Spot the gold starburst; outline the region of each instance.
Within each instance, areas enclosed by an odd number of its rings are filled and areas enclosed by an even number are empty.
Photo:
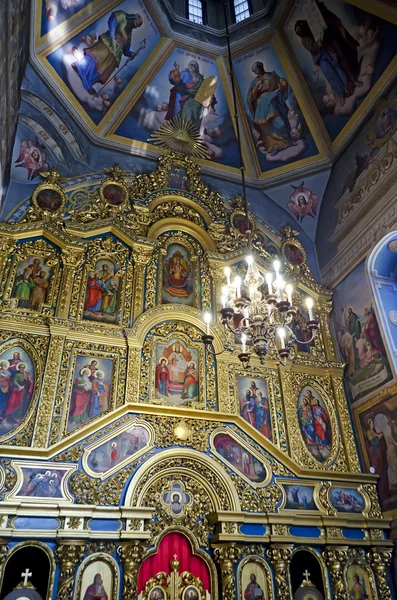
[[[202,140],[199,132],[192,122],[182,114],[168,121],[154,132],[148,140],[158,146],[193,157],[198,158],[209,159],[210,155],[207,147]]]

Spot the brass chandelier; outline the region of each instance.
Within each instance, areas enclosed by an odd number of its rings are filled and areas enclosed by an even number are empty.
[[[252,251],[252,234],[248,210],[248,203],[246,198],[245,169],[242,155],[233,66],[231,52],[226,3],[224,9],[228,50],[229,68],[234,105],[234,114],[239,152],[242,187],[242,197],[244,202],[245,224],[248,252],[246,257],[247,267],[244,277],[237,275],[231,282],[231,268],[225,267],[225,284],[222,288],[221,305],[219,320],[228,332],[232,333],[241,345],[238,357],[244,367],[248,367],[252,351],[258,356],[262,365],[269,350],[276,350],[281,364],[286,365],[294,344],[310,344],[316,337],[319,325],[313,314],[314,301],[309,296],[306,301],[309,318],[307,325],[311,335],[310,339],[301,342],[291,329],[298,310],[293,304],[293,288],[290,283],[286,283],[281,273],[282,265],[278,259],[273,262],[273,271],[262,274],[256,265]],[[203,316],[206,324],[206,334],[201,337],[207,347],[211,347],[214,338],[210,333],[211,313],[207,312]],[[242,293],[242,282],[248,291]]]

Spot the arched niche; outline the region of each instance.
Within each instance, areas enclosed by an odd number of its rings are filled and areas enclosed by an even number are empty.
[[[374,248],[369,256],[367,266],[367,271],[375,302],[374,308],[379,319],[379,322],[383,331],[383,338],[395,372],[397,372],[397,230],[383,237]],[[376,346],[377,339],[381,340],[381,335],[376,320],[372,326],[372,334]],[[376,348],[372,342],[371,344],[372,350],[376,352]]]
[[[218,590],[216,568],[211,558],[205,551],[201,550],[194,535],[186,528],[182,526],[170,526],[164,530],[153,549],[148,552],[142,563],[138,572],[138,600],[187,600],[191,598],[195,600],[218,600]],[[153,594],[156,590],[160,594]],[[194,592],[191,597],[189,591]]]
[[[119,587],[120,581],[118,565],[114,559],[107,554],[101,553],[95,553],[86,558],[79,567],[77,574],[73,600],[82,600],[86,597],[92,597],[91,594],[106,593],[108,600],[117,600],[119,596]]]
[[[258,598],[262,598],[262,600],[274,600],[274,595],[271,571],[269,565],[262,557],[254,555],[247,556],[239,563],[237,572],[238,586],[238,600],[249,600],[253,597]]]
[[[4,566],[1,584],[0,597],[5,598],[23,579],[22,575],[26,570],[32,574],[29,579],[43,600],[49,600],[52,596],[55,567],[55,561],[51,549],[44,543],[37,541],[25,541],[13,547],[8,555]]]
[[[290,573],[292,596],[294,600],[302,600],[306,597],[303,592],[308,591],[312,592],[313,600],[329,600],[331,599],[326,568],[320,555],[314,549],[307,547],[301,547],[295,549],[292,554],[290,569]],[[306,580],[307,585],[303,584]],[[312,586],[308,585],[311,581]]]
[[[344,575],[345,583],[349,599],[350,598],[363,597],[367,600],[377,600],[378,596],[373,574],[371,568],[363,558],[353,558],[346,563],[344,570]]]

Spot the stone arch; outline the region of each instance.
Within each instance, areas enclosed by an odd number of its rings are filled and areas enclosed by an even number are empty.
[[[388,356],[391,360],[395,373],[397,373],[397,310],[395,309],[397,297],[397,232],[395,231],[384,236],[373,249],[368,258],[367,265],[367,273],[369,280],[375,303],[375,313],[379,320],[379,325]]]

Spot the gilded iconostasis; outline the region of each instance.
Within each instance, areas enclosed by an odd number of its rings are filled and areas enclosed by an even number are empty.
[[[277,19],[259,36],[252,19],[246,35],[231,44],[242,152],[240,161],[227,49],[209,44],[196,28],[172,32],[156,0],[37,0],[33,3],[30,58],[23,83],[9,187],[1,209],[0,252],[0,599],[63,600],[210,600],[393,599],[391,522],[397,516],[397,351],[395,189],[397,144],[396,19],[393,7],[380,1],[304,0],[280,3]],[[293,286],[290,328],[295,338],[286,362],[273,347],[262,361],[253,351],[247,364],[239,360],[242,340],[219,322],[225,283],[247,269],[247,229],[252,232],[252,249],[260,274],[275,273],[274,260]],[[159,139],[183,139],[175,125],[186,120],[197,132],[189,147],[203,153],[194,158],[159,147]],[[243,165],[250,213],[246,219],[241,184]],[[242,282],[239,294],[251,303],[249,286]],[[238,327],[242,315],[234,314],[232,324]],[[208,311],[213,319],[207,327],[204,317]]]

